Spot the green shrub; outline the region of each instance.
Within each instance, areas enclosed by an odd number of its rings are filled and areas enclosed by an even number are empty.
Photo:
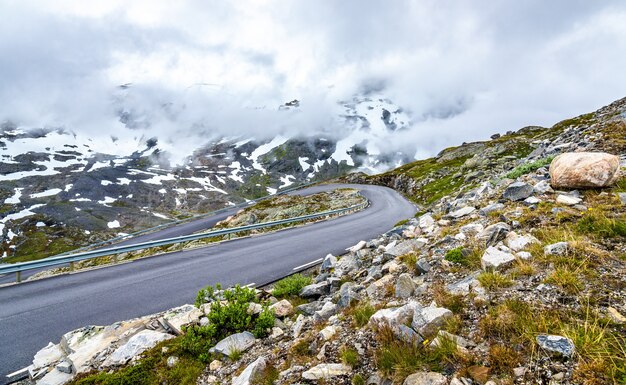
[[[211,303],[211,310],[207,316],[209,323],[204,326],[193,325],[185,329],[181,344],[186,351],[197,356],[204,362],[210,361],[209,349],[222,339],[232,334],[250,330],[256,337],[263,337],[267,335],[267,330],[274,324],[274,314],[267,304],[263,304],[263,309],[259,315],[255,316],[248,313],[249,303],[257,302],[255,290],[247,287],[236,286],[222,291],[219,284],[214,287],[209,286],[200,290],[196,299],[196,307],[206,303]]]
[[[347,365],[354,367],[358,365],[359,361],[359,356],[356,350],[347,347],[343,347],[341,350],[340,355],[342,362]]]
[[[551,156],[541,159],[528,163],[520,165],[516,167],[510,172],[506,176],[506,178],[515,179],[523,175],[527,174],[540,168],[546,166],[550,164],[554,158],[554,156]]]
[[[449,250],[445,255],[445,259],[451,262],[462,264],[465,262],[465,257],[463,254],[463,249],[460,247]]]
[[[272,293],[275,297],[282,298],[290,296],[298,296],[303,287],[304,287],[312,283],[312,278],[298,273],[282,279],[274,284],[274,289]]]

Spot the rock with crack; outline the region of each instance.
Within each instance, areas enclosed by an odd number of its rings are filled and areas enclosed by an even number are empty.
[[[448,309],[440,307],[429,306],[424,308],[420,307],[415,307],[411,324],[412,328],[426,338],[429,338],[437,333],[439,329],[444,325],[447,320],[453,317],[453,313]]]
[[[507,248],[503,247],[499,248],[491,246],[490,245],[484,253],[481,259],[481,265],[484,270],[503,270],[510,266],[514,263],[516,259],[514,255]]]
[[[503,222],[499,222],[494,224],[487,227],[476,236],[476,239],[487,246],[492,246],[504,239],[511,229],[509,225]]]
[[[249,385],[253,384],[255,379],[261,375],[267,366],[267,361],[262,355],[253,362],[246,367],[241,374],[237,376],[232,379],[232,385]]]
[[[343,364],[333,363],[323,363],[325,364],[320,364],[302,373],[302,378],[308,380],[314,381],[323,379],[328,380],[334,377],[347,375],[351,373],[352,371],[351,367]]]
[[[552,187],[557,188],[598,188],[610,186],[616,182],[620,174],[620,161],[618,156],[612,155],[607,153],[593,152],[572,152],[560,154],[552,161],[549,169]]]
[[[254,344],[256,340],[254,336],[250,332],[244,331],[246,332],[238,333],[234,334],[227,337],[218,342],[214,347],[209,350],[210,353],[219,353],[229,357],[234,353],[238,353],[243,352],[249,349]]]
[[[546,351],[556,355],[559,355],[568,358],[573,356],[575,350],[575,346],[572,340],[566,337],[561,336],[557,335],[540,335],[536,337],[537,344]]]
[[[160,342],[173,338],[173,335],[151,330],[143,330],[132,337],[124,344],[120,346],[106,359],[102,365],[104,367],[114,367],[124,365],[132,359],[147,350],[155,346]]]

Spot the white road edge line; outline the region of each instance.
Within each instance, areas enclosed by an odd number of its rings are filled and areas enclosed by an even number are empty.
[[[12,373],[6,375],[7,378],[13,377],[23,373],[24,372],[28,371],[29,366],[24,368],[19,370]]]
[[[319,259],[313,261],[293,268],[293,271],[300,270],[300,269],[308,267],[316,264],[323,260],[323,258],[319,258]]]
[[[257,284],[255,283],[250,283],[246,285],[243,286],[245,287],[252,288]]]

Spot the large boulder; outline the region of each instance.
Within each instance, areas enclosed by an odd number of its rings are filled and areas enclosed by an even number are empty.
[[[593,188],[606,187],[611,185],[619,178],[620,162],[619,157],[611,154],[598,152],[579,152],[575,153],[565,153],[557,156],[551,163],[549,171],[551,179],[551,185],[555,188]]]

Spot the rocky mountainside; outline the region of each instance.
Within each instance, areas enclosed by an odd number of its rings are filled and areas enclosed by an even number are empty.
[[[223,384],[360,384],[383,385],[626,384],[626,179],[621,170],[626,148],[626,98],[593,113],[559,123],[550,129],[531,127],[486,142],[466,144],[443,151],[439,156],[372,177],[355,174],[349,178],[396,186],[421,206],[423,211],[376,239],[361,241],[341,256],[328,255],[311,276],[293,275],[264,290],[207,288],[200,291],[195,306],[189,305],[166,312],[104,328],[90,327],[67,333],[58,345],[51,345],[36,355],[31,374],[41,383],[109,384],[143,379],[138,383]]]
[[[383,152],[374,146],[375,139],[401,129],[409,123],[409,117],[387,99],[369,96],[339,103],[337,118],[348,128],[345,136],[276,137],[260,142],[252,138],[218,138],[201,145],[180,165],[171,165],[157,138],[141,136],[138,127],[150,125],[149,118],[120,106],[119,118],[128,128],[128,138],[111,137],[103,141],[60,129],[47,128],[29,129],[6,123],[0,127],[0,259],[7,263],[45,257],[119,235],[217,209],[270,194],[293,185],[334,178],[355,170],[373,171],[396,166],[410,160],[405,154]],[[295,100],[280,107],[283,111],[297,109],[299,102]]]

